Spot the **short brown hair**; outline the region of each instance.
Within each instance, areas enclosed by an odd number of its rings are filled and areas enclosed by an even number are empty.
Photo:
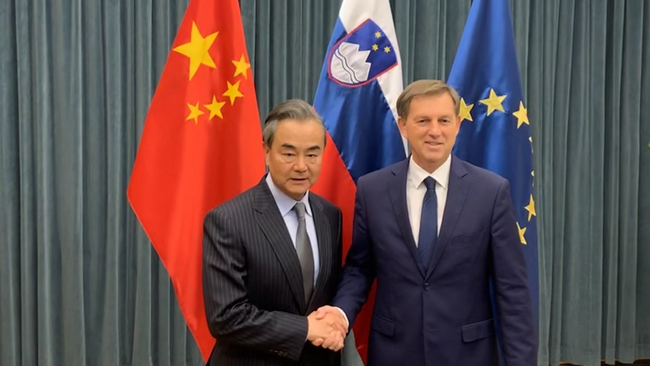
[[[458,116],[460,105],[460,99],[458,93],[450,86],[440,80],[423,79],[415,81],[407,86],[400,95],[397,100],[396,107],[398,116],[404,119],[406,119],[409,112],[411,101],[415,98],[423,96],[436,96],[447,92],[453,98],[455,112]]]

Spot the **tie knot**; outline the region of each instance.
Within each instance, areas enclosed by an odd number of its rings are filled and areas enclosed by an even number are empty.
[[[424,183],[428,191],[429,190],[435,189],[435,185],[436,181],[431,177],[430,176],[424,179]]]
[[[299,219],[303,219],[305,217],[305,213],[306,209],[305,204],[302,202],[298,202],[294,205],[294,209]]]

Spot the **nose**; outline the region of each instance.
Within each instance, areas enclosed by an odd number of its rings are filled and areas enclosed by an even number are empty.
[[[434,121],[430,124],[428,131],[428,134],[434,137],[440,136],[441,132],[441,130],[438,122]]]
[[[293,167],[295,171],[304,172],[307,168],[307,166],[306,161],[304,156],[298,156],[297,159],[296,159]]]

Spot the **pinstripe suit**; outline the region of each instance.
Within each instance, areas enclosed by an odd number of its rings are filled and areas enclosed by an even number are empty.
[[[309,201],[312,209],[318,244],[320,260],[320,272],[309,304],[305,304],[300,263],[287,228],[264,178],[258,185],[210,211],[204,220],[203,261],[203,290],[207,318],[210,331],[218,341],[207,364],[220,366],[271,365],[340,365],[340,354],[313,346],[306,341],[308,328],[307,315],[319,307],[331,303],[338,284],[342,258],[341,211],[321,197],[309,192]]]

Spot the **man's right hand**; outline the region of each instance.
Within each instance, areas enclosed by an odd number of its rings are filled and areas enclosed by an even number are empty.
[[[326,315],[330,314],[336,317],[341,317],[341,320],[346,327],[346,333],[349,326],[349,323],[347,317],[343,311],[343,310],[337,307],[327,305],[319,308],[316,312],[317,316],[316,317],[317,320],[323,319]]]
[[[309,341],[316,346],[320,346],[334,351],[338,351],[343,348],[344,340],[347,333],[347,325],[342,317],[329,314],[325,316],[321,316],[317,318],[317,313],[314,312],[308,316],[308,341]]]

